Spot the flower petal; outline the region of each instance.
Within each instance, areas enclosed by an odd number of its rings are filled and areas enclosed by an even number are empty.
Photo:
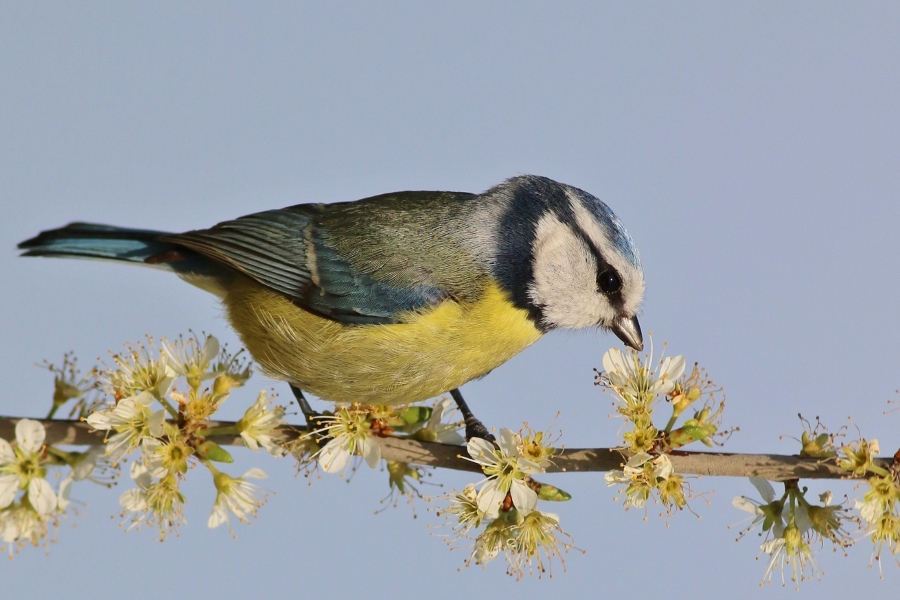
[[[8,506],[12,503],[19,488],[19,477],[16,475],[5,475],[0,477],[0,509],[6,508]]]
[[[471,458],[476,462],[484,466],[491,466],[496,464],[497,460],[495,454],[495,447],[489,442],[480,438],[471,438],[467,444],[467,451]]]
[[[674,468],[671,461],[667,455],[662,455],[653,460],[654,465],[653,474],[655,477],[667,480],[674,472]]]
[[[539,511],[540,515],[555,522],[556,525],[559,525],[560,521],[558,514]]]
[[[642,495],[636,494],[632,495],[629,495],[623,505],[625,508],[632,507],[639,509],[646,507],[647,498]]]
[[[617,365],[617,370],[620,374],[629,378],[635,378],[637,375],[640,361],[636,354],[623,352],[617,348],[618,352]]]
[[[615,372],[627,380],[629,378],[634,375],[631,361],[627,359],[623,352],[617,348],[613,347],[607,353],[604,358],[604,366],[608,376],[610,372]],[[609,368],[608,369],[606,357],[608,355]]]
[[[117,406],[121,406],[125,403],[130,401],[130,404],[148,407],[155,401],[153,395],[147,391],[143,391],[138,394],[125,399],[119,402]]]
[[[19,538],[20,532],[19,526],[15,518],[5,518],[0,520],[0,540],[6,543],[11,543],[15,541]]]
[[[618,348],[611,348],[605,353],[602,358],[602,362],[603,368],[607,375],[611,372],[616,370],[616,368],[612,358],[613,351],[618,352]]]
[[[761,551],[767,554],[772,554],[780,549],[784,547],[785,543],[784,539],[780,537],[776,537],[765,542],[760,546]]]
[[[499,513],[500,506],[506,496],[506,492],[501,489],[496,479],[489,479],[478,493],[477,500],[478,509],[491,517],[496,517]]]
[[[29,482],[28,489],[28,501],[39,515],[44,516],[48,514],[57,507],[57,497],[52,487],[49,482],[42,478],[34,478]]]
[[[160,398],[167,396],[173,384],[177,377],[177,373],[169,367],[167,367],[167,372],[171,372],[171,375],[165,377],[160,380],[156,387],[156,392]]]
[[[623,376],[615,372],[607,374],[610,381],[613,386],[617,388],[622,388],[624,392],[634,395],[634,390],[628,387],[631,380],[629,377]]]
[[[475,549],[472,555],[477,565],[482,566],[487,564],[499,555],[499,549],[495,547],[489,549],[482,543],[476,543]]]
[[[269,436],[263,436],[258,440],[270,454],[277,457],[282,457],[287,455],[288,451],[280,443],[275,441]]]
[[[16,425],[15,429],[17,445],[24,451],[30,453],[35,453],[42,447],[46,434],[45,428],[40,422],[30,419],[21,419]]]
[[[368,466],[373,469],[378,466],[381,457],[379,444],[373,438],[366,438],[360,442],[359,450]]]
[[[127,431],[117,434],[109,439],[106,444],[106,453],[110,463],[116,463],[128,452],[132,449],[132,437],[130,432]]]
[[[672,379],[661,379],[657,380],[651,388],[650,392],[655,395],[666,395],[670,393],[676,386],[676,380]]]
[[[631,483],[631,478],[622,471],[617,470],[613,470],[608,472],[603,476],[608,486],[613,486],[618,484],[627,483]]]
[[[86,421],[94,430],[105,431],[111,429],[112,425],[110,416],[104,411],[96,411],[87,417]]]
[[[444,399],[436,403],[433,409],[432,414],[427,424],[427,427],[433,429],[437,428],[440,424],[443,417],[444,413],[449,411],[452,400],[448,398],[444,398]]]
[[[763,514],[754,503],[750,500],[742,496],[738,496],[733,499],[732,504],[734,507],[747,512],[759,515]]]
[[[148,468],[142,461],[133,461],[130,470],[130,475],[132,479],[140,488],[145,489],[149,487],[152,483],[152,477]]]
[[[250,449],[255,452],[259,452],[259,446],[256,439],[252,436],[246,431],[241,431],[240,435],[243,440],[245,445]]]
[[[877,439],[873,439],[869,444],[869,451],[873,456],[877,456],[880,452],[880,447],[879,443]]]
[[[221,504],[217,503],[214,506],[208,521],[208,529],[216,528],[223,524],[228,522],[228,517],[227,510]]]
[[[149,509],[146,498],[146,494],[141,489],[133,488],[128,490],[127,490],[120,496],[119,503],[125,509],[132,512],[143,512]]]
[[[673,382],[679,378],[684,373],[686,365],[684,355],[678,355],[676,356],[668,357],[664,360],[660,369],[659,376]]]
[[[250,478],[263,479],[267,479],[267,474],[259,468],[252,468],[245,472],[242,477],[243,479]]]
[[[102,446],[92,446],[72,468],[72,476],[75,481],[81,481],[88,478],[96,468],[97,462],[105,453],[105,448]]]
[[[884,509],[880,502],[874,499],[867,502],[855,501],[855,508],[860,511],[860,514],[868,523],[873,524],[883,515]]]
[[[10,444],[4,439],[0,438],[0,465],[15,462],[16,458],[15,454]]]
[[[524,515],[530,512],[536,507],[537,501],[537,495],[534,491],[521,481],[514,481],[511,486],[510,493],[513,504],[520,513]]]
[[[164,434],[163,424],[165,421],[166,413],[166,409],[161,409],[154,413],[148,420],[147,426],[150,435],[154,437],[160,437]]]
[[[57,504],[58,508],[62,511],[65,511],[70,503],[70,496],[72,484],[74,480],[71,474],[60,483]]]
[[[643,452],[638,452],[634,455],[627,461],[625,466],[632,468],[637,468],[641,466],[653,458],[649,453],[641,451]]]
[[[201,365],[208,365],[216,358],[219,353],[219,343],[216,337],[211,335],[206,338],[203,355],[201,359]]]
[[[538,463],[526,458],[520,457],[516,459],[516,465],[517,469],[528,475],[544,473],[545,469]]]
[[[786,526],[783,518],[779,518],[774,521],[772,529],[773,535],[778,539],[783,539],[784,533]],[[786,508],[787,510],[787,503]]]
[[[511,430],[506,428],[500,428],[498,443],[503,456],[512,457],[517,457],[518,453],[517,434]]]
[[[346,467],[351,455],[350,450],[345,445],[345,441],[342,435],[330,441],[321,451],[318,456],[319,464],[326,473],[336,473],[341,471]]]
[[[771,503],[776,497],[774,489],[766,479],[751,477],[750,481],[758,491],[765,503]]]
[[[809,516],[808,511],[802,504],[798,504],[795,509],[795,523],[797,528],[802,535],[812,528],[812,522]]]

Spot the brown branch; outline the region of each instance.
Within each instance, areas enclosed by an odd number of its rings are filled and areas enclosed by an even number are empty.
[[[774,481],[797,479],[850,479],[847,473],[838,468],[835,460],[805,458],[794,455],[750,454],[674,451],[669,455],[677,474],[708,476],[757,477]],[[383,459],[434,467],[475,472],[480,472],[480,467],[465,458],[466,452],[464,447],[390,437],[378,438]],[[600,472],[620,469],[629,456],[620,450],[605,448],[586,449],[559,449],[552,459],[552,464],[546,469],[548,473],[567,472]],[[73,420],[41,420],[47,431],[46,444],[98,445],[103,443],[103,432],[92,432],[86,423]],[[0,417],[0,438],[11,440],[15,437],[14,428],[18,418]],[[221,445],[244,445],[240,436],[209,436]],[[303,427],[283,426],[282,431],[286,440],[295,439],[307,430]],[[891,465],[892,459],[878,459],[878,464],[886,468]],[[229,426],[235,423],[214,421],[211,426]]]

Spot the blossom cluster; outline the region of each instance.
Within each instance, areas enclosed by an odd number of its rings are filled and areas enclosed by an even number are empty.
[[[289,446],[302,465],[332,474],[343,474],[354,459],[375,468],[382,458],[378,437],[394,436],[454,445],[466,445],[468,459],[478,465],[485,475],[484,479],[448,496],[449,506],[439,513],[452,520],[451,544],[465,537],[474,543],[466,564],[484,565],[502,554],[508,560],[510,573],[521,576],[528,572],[543,573],[553,560],[571,547],[568,537],[560,528],[558,516],[537,510],[538,500],[568,500],[571,496],[553,486],[537,482],[531,477],[545,471],[553,452],[544,433],[527,429],[518,433],[501,428],[497,442],[476,438],[466,441],[458,432],[463,423],[452,418],[452,399],[440,399],[432,407],[422,406],[384,407],[355,404],[337,406],[334,411],[313,417],[314,426]],[[387,460],[387,469],[392,493],[418,495],[414,482],[421,480],[422,469],[405,463]]]
[[[612,347],[602,358],[604,371],[598,374],[596,383],[614,396],[616,412],[626,421],[627,429],[623,435],[624,445],[622,449],[629,456],[622,469],[609,472],[605,477],[608,486],[625,485],[625,508],[644,508],[651,497],[660,502],[671,513],[687,505],[686,486],[683,476],[676,474],[666,453],[696,441],[710,447],[720,432],[724,400],[717,397],[722,392],[696,363],[688,373],[684,356],[678,355],[664,358],[653,368],[652,351],[642,359],[636,351],[624,352]],[[665,426],[660,428],[655,421],[655,411],[663,398],[671,408],[671,414]],[[696,406],[689,418],[679,421],[689,408]]]
[[[440,399],[432,407],[422,406],[373,406],[356,403],[348,405],[338,405],[333,412],[315,416],[314,421],[316,425],[290,445],[291,452],[304,465],[321,468],[325,473],[343,474],[354,456],[359,457],[371,468],[377,467],[381,460],[380,447],[375,438],[394,436],[461,446],[465,441],[458,432],[461,421],[445,421],[452,413],[452,399]],[[397,485],[396,477],[392,475],[392,485]]]
[[[761,501],[742,496],[733,499],[733,506],[752,514],[752,523],[740,533],[741,538],[759,525],[764,539],[759,551],[769,556],[763,578],[763,582],[771,582],[775,573],[780,572],[782,583],[785,584],[785,571],[790,570],[790,580],[796,583],[822,575],[814,554],[815,549],[822,546],[825,541],[829,541],[835,549],[846,549],[854,542],[846,528],[852,520],[849,510],[842,503],[832,504],[832,496],[829,491],[819,495],[819,503],[811,502],[806,498],[809,489],[800,487],[795,480],[785,482],[783,495],[778,496],[770,483],[764,479],[750,478],[751,482],[761,496]]]
[[[162,540],[183,522],[184,495],[180,487],[190,469],[202,464],[210,473],[218,495],[207,523],[212,528],[229,523],[229,514],[246,523],[264,503],[265,497],[258,486],[249,482],[247,478],[265,478],[265,473],[253,468],[241,477],[233,477],[220,471],[213,463],[230,463],[233,459],[229,453],[209,438],[215,435],[239,435],[246,446],[255,451],[261,447],[274,456],[285,455],[278,427],[283,423],[284,408],[272,405],[265,391],[261,392],[239,421],[231,426],[219,426],[211,419],[234,388],[244,385],[251,373],[249,366],[238,354],[230,355],[213,336],[193,337],[172,342],[129,347],[126,353],[113,356],[114,367],[103,372],[101,383],[111,400],[97,407],[84,419],[92,428],[106,433],[106,458],[115,465],[135,451],[137,455],[130,468],[130,476],[136,487],[121,494],[120,503],[131,523],[128,529],[145,524],[158,528]],[[177,385],[181,380],[187,385],[182,388]]]
[[[801,417],[805,429],[800,440],[800,456],[833,462],[850,477],[865,480],[867,488],[862,497],[854,502],[855,513],[844,502],[833,504],[830,491],[819,495],[819,503],[808,501],[806,488],[801,488],[797,480],[784,481],[784,492],[779,496],[768,481],[756,478],[750,480],[761,496],[761,501],[741,496],[734,499],[732,505],[753,515],[751,525],[741,532],[742,537],[758,526],[764,539],[760,551],[769,556],[763,581],[770,582],[779,570],[784,585],[786,571],[790,571],[790,580],[796,583],[822,575],[815,557],[815,551],[829,541],[834,549],[844,552],[857,541],[868,538],[873,543],[872,558],[881,567],[881,558],[885,549],[896,557],[900,552],[900,466],[896,457],[890,464],[877,458],[881,448],[877,440],[859,439],[835,448],[835,439],[845,434],[829,434],[818,419],[814,428]],[[847,530],[854,522],[862,535],[852,536]]]
[[[420,406],[383,407],[354,404],[336,407],[333,412],[314,417],[315,426],[288,446],[302,465],[319,468],[326,473],[343,474],[354,458],[374,468],[382,459],[377,437],[395,436],[454,445],[466,445],[468,459],[480,467],[486,477],[480,483],[468,485],[462,492],[455,492],[445,497],[449,505],[438,513],[451,520],[451,545],[463,538],[472,541],[473,547],[465,564],[485,565],[502,554],[508,563],[508,573],[520,577],[527,573],[543,573],[572,546],[569,536],[560,528],[558,515],[536,509],[538,500],[560,501],[570,499],[569,495],[556,487],[535,481],[531,476],[543,473],[554,452],[546,435],[528,428],[518,433],[501,427],[497,442],[476,438],[466,441],[458,432],[463,422],[452,419],[452,399],[440,399],[432,407]],[[409,495],[419,494],[413,482],[421,479],[422,469],[402,462],[386,461],[392,492]]]
[[[284,407],[274,406],[264,390],[235,424],[222,424],[212,420],[233,389],[244,385],[252,373],[249,362],[221,347],[215,336],[192,336],[169,342],[148,340],[112,355],[111,365],[94,369],[82,377],[73,356],[67,353],[60,366],[48,363],[42,365],[54,374],[54,396],[49,418],[70,401],[75,401],[71,413],[105,436],[102,444],[80,453],[44,444],[45,430],[40,421],[20,420],[12,443],[0,439],[0,538],[16,551],[25,542],[45,541],[67,511],[72,481],[88,479],[109,485],[127,460],[132,486],[118,498],[130,529],[148,525],[156,529],[163,540],[184,522],[185,497],[182,484],[190,472],[199,465],[209,472],[217,493],[207,524],[211,529],[228,523],[231,516],[246,523],[266,501],[264,490],[250,480],[266,478],[264,471],[254,467],[239,477],[226,474],[218,464],[234,462],[230,454],[213,440],[218,436],[238,436],[251,451],[263,449],[276,457],[292,453],[308,467],[342,475],[355,455],[374,468],[381,462],[380,447],[375,438],[390,435],[463,446],[466,442],[458,432],[463,422],[452,419],[452,400],[440,399],[432,406],[377,407],[356,404],[336,406],[333,412],[314,416],[315,427],[291,441],[284,439]],[[419,494],[413,483],[421,479],[423,468],[388,460],[389,483],[393,492],[412,497]],[[49,467],[71,466],[71,470],[55,490],[47,480]],[[97,475],[108,469],[117,473],[113,477]]]
[[[681,355],[667,357],[661,361],[656,369],[652,368],[652,351],[642,359],[636,351],[623,352],[617,348],[610,348],[602,358],[604,371],[598,374],[596,383],[613,395],[617,413],[626,420],[630,429],[624,435],[625,449],[634,454],[641,452],[658,452],[682,447],[693,442],[699,442],[712,447],[714,437],[719,433],[725,401],[717,398],[721,391],[696,363],[690,372],[686,372],[686,361]],[[662,430],[655,425],[654,411],[663,397],[671,407],[671,416]],[[688,408],[699,404],[699,408],[677,428],[678,421]]]
[[[463,440],[451,399],[439,399],[431,406],[336,405],[330,413],[305,415],[310,426],[291,441],[285,439],[284,408],[274,405],[264,390],[235,424],[213,421],[221,405],[251,377],[250,363],[220,347],[215,336],[192,337],[175,341],[134,345],[112,357],[113,365],[80,375],[73,357],[66,354],[61,365],[44,364],[54,375],[53,401],[48,419],[72,400],[71,412],[105,436],[103,444],[79,453],[48,443],[48,431],[40,421],[19,418],[0,445],[0,549],[11,556],[29,544],[36,546],[52,541],[61,521],[76,511],[70,496],[74,482],[87,480],[111,487],[120,466],[130,459],[128,470],[133,486],[118,499],[131,528],[150,524],[163,539],[184,522],[183,480],[198,466],[209,472],[217,494],[206,524],[211,528],[229,524],[232,517],[247,523],[267,500],[263,489],[253,481],[267,476],[256,467],[237,477],[221,471],[221,464],[233,462],[230,453],[213,441],[218,436],[239,437],[248,448],[278,456],[293,454],[305,468],[342,475],[363,462],[374,469],[383,460],[379,438],[391,436],[466,447],[467,458],[483,472],[483,478],[443,497],[448,504],[438,512],[448,520],[450,547],[464,539],[472,543],[465,564],[485,565],[503,555],[511,575],[544,574],[574,546],[556,514],[538,509],[540,501],[570,500],[568,493],[535,479],[550,467],[555,451],[544,431],[499,429],[498,438]],[[796,583],[822,575],[814,553],[827,542],[841,552],[863,537],[873,541],[873,559],[879,562],[885,549],[900,557],[900,452],[891,461],[879,458],[879,441],[860,439],[835,448],[835,440],[846,433],[829,434],[817,419],[815,429],[805,419],[799,456],[837,464],[848,477],[865,480],[866,490],[854,504],[858,517],[826,491],[816,499],[796,480],[786,481],[780,496],[766,479],[750,479],[761,498],[736,497],[732,505],[751,514],[751,523],[739,537],[759,528],[760,552],[768,557],[763,581],[770,582],[778,575]],[[711,447],[722,434],[722,392],[696,364],[688,370],[683,356],[667,357],[652,367],[652,354],[642,357],[613,348],[605,353],[598,383],[614,396],[616,411],[626,422],[621,469],[605,474],[608,486],[623,486],[626,508],[645,508],[652,499],[672,513],[687,506],[689,487],[672,466],[671,451],[697,441]],[[390,493],[416,497],[425,468],[387,459]],[[667,423],[661,428],[653,413],[665,403],[672,411]],[[855,539],[847,529],[855,522],[863,534]]]
[[[36,546],[47,543],[71,505],[70,495],[73,482],[89,479],[103,483],[97,476],[104,468],[101,449],[93,448],[85,452],[68,452],[45,444],[46,430],[41,422],[29,419],[20,419],[15,425],[15,437],[11,440],[0,439],[0,539],[10,557],[28,543]],[[62,470],[67,471],[55,490],[48,479],[52,472]]]
[[[667,455],[661,454],[655,457],[646,452],[639,452],[631,457],[625,464],[623,470],[614,470],[607,473],[604,477],[608,486],[625,485],[625,509],[633,508],[644,509],[651,496],[655,493],[660,502],[668,509],[670,513],[687,505],[687,501],[683,476],[675,473],[671,461]]]
[[[469,484],[460,492],[454,492],[445,497],[450,504],[439,513],[448,518],[452,531],[448,542],[452,545],[463,538],[474,542],[466,564],[485,565],[502,554],[508,563],[508,573],[519,578],[527,574],[541,574],[550,569],[554,558],[565,564],[561,555],[572,547],[570,537],[560,528],[558,515],[536,509],[538,500],[562,501],[570,499],[569,495],[555,487],[535,481],[532,476],[544,473],[554,451],[546,442],[543,432],[523,431],[517,433],[501,427],[496,443],[480,438],[470,439],[467,445],[468,459],[479,465],[486,477],[479,484]]]
[[[868,488],[860,500],[855,502],[865,534],[873,542],[872,560],[877,561],[881,570],[881,554],[886,548],[896,559],[900,554],[900,463],[896,454],[890,465],[879,464],[877,457],[880,451],[878,440],[867,440],[863,438],[842,446],[838,462],[841,468],[856,477],[865,477]]]

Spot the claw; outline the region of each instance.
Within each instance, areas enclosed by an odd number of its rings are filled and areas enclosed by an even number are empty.
[[[463,417],[466,428],[465,433],[466,440],[468,441],[474,438],[481,438],[497,446],[496,438],[492,435],[480,420],[476,418],[467,405],[458,389],[452,389],[450,393]]]

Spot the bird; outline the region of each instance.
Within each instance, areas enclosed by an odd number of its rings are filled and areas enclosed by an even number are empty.
[[[309,419],[304,392],[331,402],[392,406],[421,401],[450,392],[462,410],[468,438],[487,431],[465,404],[458,387],[484,376],[554,329],[598,328],[613,332],[624,344],[638,351],[644,347],[638,316],[645,290],[643,267],[635,244],[618,217],[603,201],[580,189],[539,175],[514,176],[480,194],[442,191],[406,191],[379,195],[349,202],[301,204],[247,215],[203,229],[174,233],[79,222],[46,231],[17,245],[24,255],[109,260],[167,270],[220,298],[228,321],[264,374],[288,382]]]

